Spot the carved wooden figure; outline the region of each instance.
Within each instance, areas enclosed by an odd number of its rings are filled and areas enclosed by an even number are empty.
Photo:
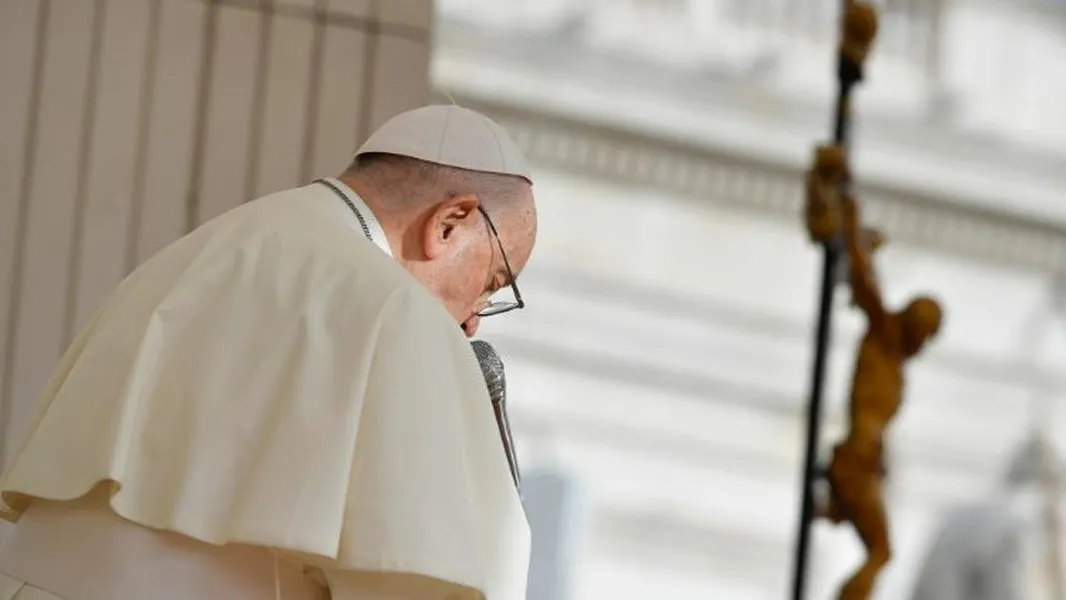
[[[838,600],[865,600],[869,597],[877,576],[891,556],[890,543],[882,497],[884,431],[896,415],[901,403],[904,386],[904,364],[921,351],[925,344],[939,332],[942,317],[940,305],[930,297],[915,297],[903,310],[891,312],[884,306],[877,277],[870,259],[872,245],[863,242],[858,209],[852,195],[841,195],[841,215],[850,271],[850,283],[854,301],[866,315],[868,326],[859,348],[850,397],[850,428],[845,439],[835,447],[827,475],[830,493],[819,514],[835,523],[847,521],[854,526],[867,551],[865,563],[840,590]]]
[[[886,237],[879,229],[871,227],[861,227],[860,232],[859,242],[863,251],[871,262],[879,249],[883,246],[886,241]],[[857,308],[859,305],[853,293],[851,300],[850,305]],[[844,273],[845,269],[841,269],[842,273],[841,282],[846,282],[849,275]],[[844,261],[846,266],[847,261]]]

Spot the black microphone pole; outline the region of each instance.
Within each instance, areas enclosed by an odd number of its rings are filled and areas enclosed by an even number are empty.
[[[826,362],[830,350],[832,314],[836,286],[843,253],[843,240],[837,237],[822,244],[823,256],[819,304],[815,337],[815,350],[811,373],[811,382],[807,411],[805,455],[801,484],[801,506],[794,558],[794,569],[792,585],[792,600],[803,600],[805,596],[812,522],[814,517],[813,485],[818,475],[818,455]],[[837,60],[838,91],[833,128],[833,141],[846,150],[850,125],[850,109],[851,93],[855,85],[862,80],[862,59],[845,50],[846,41],[849,36],[849,12],[855,0],[844,0],[841,15],[841,41]]]

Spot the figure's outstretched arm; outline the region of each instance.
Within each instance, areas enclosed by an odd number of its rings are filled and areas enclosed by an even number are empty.
[[[849,265],[849,280],[854,301],[866,314],[872,325],[879,325],[884,322],[885,312],[877,278],[871,259],[870,244],[865,243],[856,201],[852,194],[843,194],[841,199],[844,225],[844,233]]]

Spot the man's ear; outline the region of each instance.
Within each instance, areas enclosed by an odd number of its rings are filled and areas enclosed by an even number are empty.
[[[473,230],[477,222],[478,197],[474,194],[463,194],[449,199],[438,204],[429,215],[425,223],[423,245],[428,260],[432,260],[445,252],[452,246],[461,241],[462,234]]]

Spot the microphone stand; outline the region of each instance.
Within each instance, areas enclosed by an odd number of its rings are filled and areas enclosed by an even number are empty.
[[[792,600],[802,600],[805,596],[812,522],[815,515],[813,485],[818,476],[817,456],[820,433],[826,363],[830,348],[832,317],[836,285],[840,280],[840,270],[843,259],[843,241],[837,227],[834,235],[825,239],[816,240],[821,244],[823,252],[819,306],[815,334],[815,350],[811,373],[811,383],[807,409],[805,454],[801,485],[801,503],[793,566]],[[838,89],[833,126],[833,143],[846,152],[850,130],[850,107],[852,90],[863,78],[863,63],[876,29],[876,20],[873,31],[857,31],[856,26],[864,25],[851,18],[857,2],[853,0],[843,0],[841,19],[841,36],[837,64]],[[851,184],[846,173],[836,185],[843,187]]]

